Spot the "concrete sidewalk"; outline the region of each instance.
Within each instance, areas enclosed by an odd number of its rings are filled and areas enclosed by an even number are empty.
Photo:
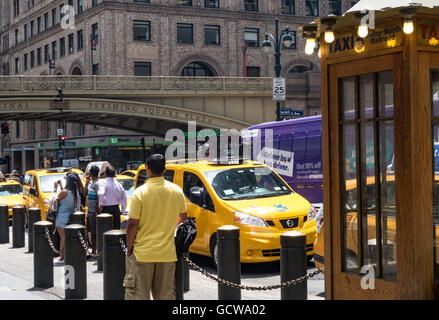
[[[26,245],[22,248],[12,248],[12,228],[10,227],[10,244],[0,244],[0,300],[64,300],[65,294],[63,285],[64,281],[64,266],[54,266],[54,287],[46,289],[40,289],[34,288],[33,269],[33,253],[28,253],[27,234],[26,235]],[[190,291],[186,292],[184,296],[185,300],[218,300],[217,283],[196,271],[191,269],[190,272]],[[87,265],[87,300],[103,300],[103,272],[97,271],[96,260],[88,260]],[[253,286],[261,286],[279,284],[280,280],[280,276],[269,272],[265,275],[248,273],[242,274],[242,284]],[[241,290],[242,300],[280,300],[280,289],[268,291],[253,291]],[[324,293],[324,284],[323,275],[319,274],[314,280],[308,280],[308,300],[325,300],[321,295]],[[217,274],[213,268],[205,267],[206,271]],[[197,260],[206,265],[205,260],[206,258],[202,257]]]

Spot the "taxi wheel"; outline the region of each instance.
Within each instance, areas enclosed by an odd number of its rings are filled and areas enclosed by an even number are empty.
[[[218,267],[218,251],[217,238],[216,233],[212,235],[210,242],[211,260],[214,268],[217,269]]]

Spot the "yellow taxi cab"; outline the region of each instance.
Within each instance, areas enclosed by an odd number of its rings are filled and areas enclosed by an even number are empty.
[[[53,168],[37,169],[26,171],[24,179],[23,189],[23,195],[26,211],[30,208],[35,207],[39,207],[41,210],[41,214],[42,220],[45,220],[48,207],[48,201],[53,192],[55,181],[60,180],[64,183],[67,173],[70,171],[76,172],[82,180],[84,174],[81,170],[73,168],[57,167],[59,168]]]
[[[120,173],[120,175],[130,176],[130,177],[134,178],[137,172],[137,170],[127,170],[125,171]]]
[[[9,174],[5,174],[5,179],[9,180],[13,180],[19,182],[20,182],[20,176],[19,174],[11,173],[7,173]]]
[[[280,235],[286,231],[295,230],[306,233],[306,248],[308,257],[312,259],[315,236],[315,224],[309,219],[308,214],[313,210],[310,203],[304,198],[292,190],[290,186],[276,173],[267,166],[259,162],[245,161],[241,164],[225,165],[206,160],[193,162],[179,163],[168,161],[166,165],[165,179],[179,185],[185,193],[189,217],[194,220],[197,228],[197,236],[190,248],[190,252],[212,257],[212,261],[216,266],[217,256],[217,228],[223,225],[234,225],[240,227],[240,239],[241,263],[251,263],[275,261],[280,259]],[[136,188],[142,185],[147,179],[145,165],[141,165],[136,174]]]
[[[12,180],[8,180],[0,183],[0,205],[8,205],[9,209],[9,220],[12,221],[12,207],[17,206],[24,206],[23,191],[23,187],[19,182]]]

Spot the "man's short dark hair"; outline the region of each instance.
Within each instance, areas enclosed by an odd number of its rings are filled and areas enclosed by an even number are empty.
[[[115,177],[116,170],[110,165],[106,167],[105,172],[106,176],[109,177]]]
[[[147,167],[149,168],[154,175],[161,175],[163,174],[165,169],[166,161],[164,156],[160,154],[154,154],[150,156],[149,156],[146,162]]]
[[[90,173],[92,177],[98,177],[99,173],[100,170],[98,166],[94,165],[89,169],[89,173]]]

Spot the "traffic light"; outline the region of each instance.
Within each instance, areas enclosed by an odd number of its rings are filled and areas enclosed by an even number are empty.
[[[59,136],[59,146],[64,146],[65,144],[66,138],[63,134],[63,136]]]
[[[9,125],[6,121],[5,123],[2,123],[1,126],[1,133],[4,134],[8,134],[9,132]]]
[[[91,49],[92,51],[96,51],[97,46],[95,45],[97,45],[97,41],[93,39],[91,41]]]
[[[56,68],[55,61],[54,59],[50,59],[49,64],[49,69],[54,69]]]
[[[143,149],[145,146],[145,139],[143,136],[140,140],[140,144],[142,147]]]

